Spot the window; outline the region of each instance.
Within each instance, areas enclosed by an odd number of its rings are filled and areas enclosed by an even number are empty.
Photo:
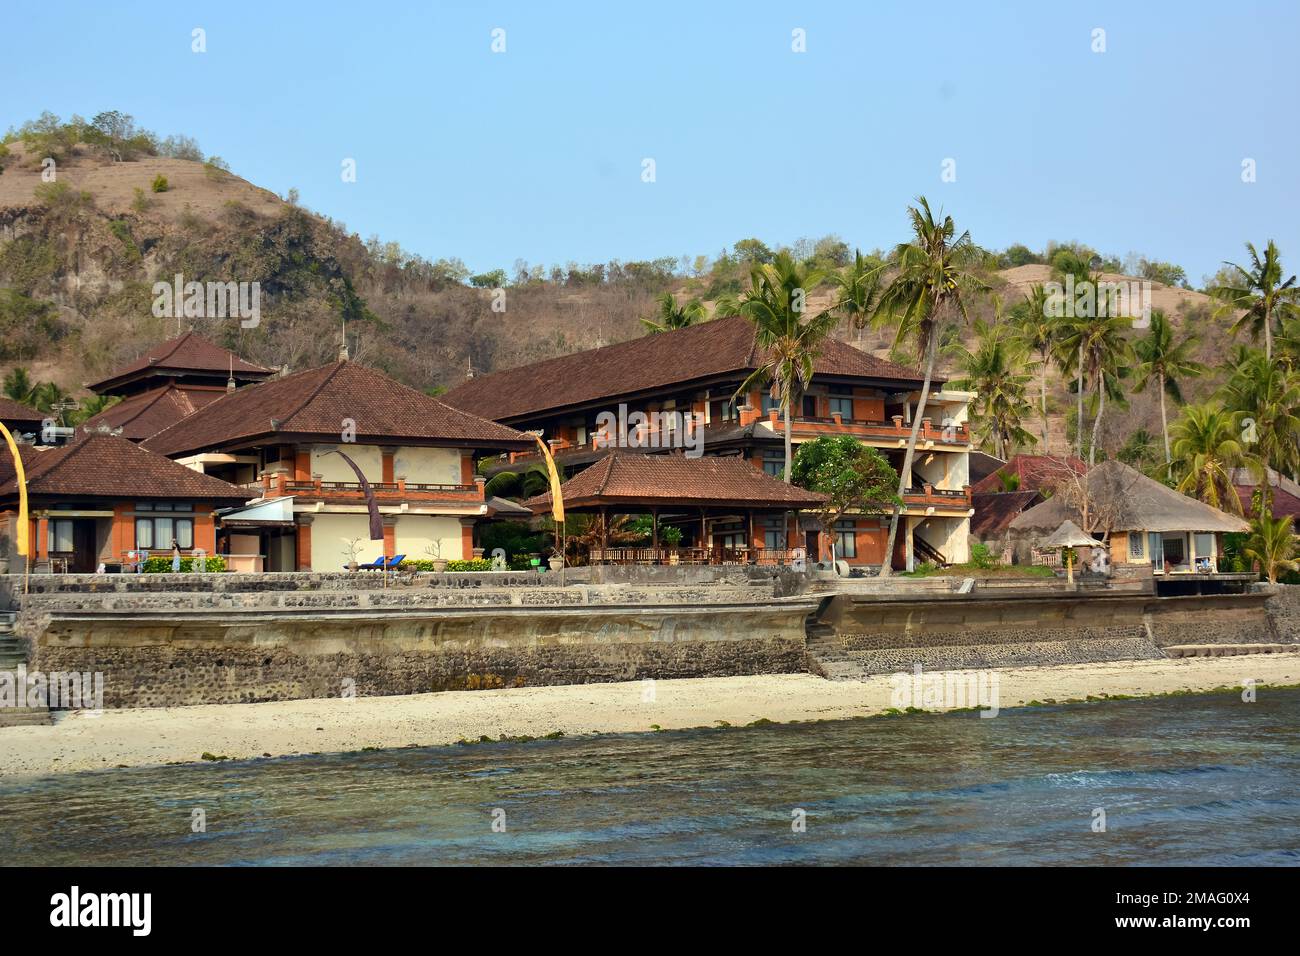
[[[839,413],[843,420],[849,421],[853,419],[853,402],[852,398],[840,397],[832,396],[829,401],[829,409],[832,415]]]
[[[135,518],[135,545],[137,549],[145,549],[170,550],[174,541],[180,549],[188,550],[194,548],[193,519],[188,517],[156,516]]]
[[[1143,559],[1145,555],[1144,536],[1142,532],[1128,532],[1128,549],[1130,559],[1139,561]]]
[[[851,520],[837,522],[835,526],[836,544],[836,553],[837,557],[848,559],[857,557],[856,540],[856,523]]]
[[[51,553],[69,553],[74,551],[73,534],[73,521],[69,519],[50,519],[48,523],[48,536],[47,550]]]
[[[780,402],[771,395],[770,392],[764,392],[762,398],[762,402],[761,406],[762,412],[765,416],[773,409],[780,410]]]
[[[737,412],[735,404],[729,400],[715,400],[710,403],[710,423],[713,423],[733,420],[737,418]]]
[[[1216,549],[1214,535],[1210,533],[1199,532],[1194,534],[1194,542],[1195,552],[1198,569],[1202,567],[1213,567]]]
[[[762,467],[764,472],[774,477],[783,478],[784,474],[785,458],[783,450],[770,450],[763,453]]]
[[[785,549],[785,536],[782,531],[766,530],[764,533],[764,548],[770,550]]]
[[[816,396],[810,395],[805,395],[802,400],[802,415],[806,418],[817,418],[817,400]]]

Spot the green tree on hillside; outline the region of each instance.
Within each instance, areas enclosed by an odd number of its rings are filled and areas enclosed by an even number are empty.
[[[1166,402],[1166,396],[1181,404],[1183,400],[1180,385],[1180,379],[1203,374],[1207,367],[1192,359],[1197,337],[1189,333],[1176,341],[1172,326],[1163,310],[1152,310],[1148,333],[1133,344],[1137,363],[1135,373],[1136,381],[1135,392],[1142,392],[1154,381],[1159,397],[1162,433],[1167,476],[1172,464]]]
[[[1300,317],[1300,290],[1293,275],[1285,279],[1279,251],[1270,239],[1261,258],[1253,244],[1245,243],[1251,260],[1248,268],[1227,261],[1224,265],[1235,271],[1236,281],[1210,288],[1209,294],[1221,302],[1220,315],[1239,310],[1245,311],[1232,325],[1233,334],[1247,327],[1254,341],[1263,336],[1266,358],[1272,359],[1275,327],[1277,322]]]

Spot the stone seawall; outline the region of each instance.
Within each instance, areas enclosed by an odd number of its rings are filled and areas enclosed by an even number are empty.
[[[807,669],[803,621],[814,605],[795,603],[765,606],[530,608],[464,608],[440,610],[228,612],[53,612],[36,638],[31,668],[43,671],[98,671],[105,674],[105,707],[117,707],[265,701],[344,695],[371,696],[450,690],[630,680],[799,672]]]

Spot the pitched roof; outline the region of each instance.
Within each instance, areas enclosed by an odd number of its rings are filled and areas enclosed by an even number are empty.
[[[561,493],[567,509],[595,505],[641,504],[705,506],[772,507],[795,509],[817,508],[827,500],[825,495],[785,483],[769,475],[739,456],[690,458],[677,454],[653,455],[611,452],[561,485]],[[547,492],[522,503],[538,514],[549,510],[552,496]]]
[[[1246,522],[1167,487],[1116,460],[1108,460],[1088,471],[1082,483],[1090,500],[1090,511],[1094,516],[1105,515],[1103,522],[1112,531],[1176,531],[1235,532],[1249,530]],[[1068,494],[1061,492],[1024,512],[1011,522],[1010,529],[1034,532],[1052,532],[1066,519],[1082,524],[1079,509]]]
[[[1284,516],[1294,518],[1300,517],[1300,484],[1270,468],[1267,472],[1267,481],[1272,487],[1272,513],[1275,518]],[[1259,483],[1259,477],[1249,468],[1239,468],[1232,471],[1231,479],[1245,513],[1251,513],[1254,506],[1253,494]]]
[[[752,324],[740,315],[538,362],[470,379],[441,396],[450,404],[499,421],[690,383],[715,377],[752,371],[761,362]],[[920,387],[922,375],[917,371],[880,359],[836,339],[827,340],[814,365],[814,374],[890,382],[903,389]]]
[[[972,493],[996,493],[1005,490],[999,476],[1016,476],[1019,480],[1018,491],[1051,489],[1072,474],[1085,474],[1088,466],[1081,460],[1073,457],[1065,458],[1041,455],[1018,454],[1014,456],[998,469],[976,482],[972,487]]]
[[[9,422],[18,422],[38,424],[44,419],[45,414],[20,403],[0,396],[0,421]]]
[[[228,350],[198,335],[191,330],[150,348],[137,360],[117,369],[104,379],[86,386],[95,393],[104,393],[132,380],[159,373],[199,373],[204,375],[225,377],[233,373],[237,379],[258,380],[271,376],[275,370],[246,361]]]
[[[250,496],[247,492],[214,477],[200,473],[162,456],[145,450],[125,438],[94,434],[80,436],[68,445],[51,448],[22,447],[21,452],[26,473],[28,494],[33,497],[55,497],[64,496],[135,499],[192,499],[218,501],[226,503],[247,501]],[[17,484],[12,461],[4,455],[0,468],[0,499],[17,498]]]
[[[974,512],[970,524],[970,535],[980,539],[996,537],[1004,532],[1013,520],[1026,509],[1043,500],[1042,492],[1035,490],[991,493],[972,493],[972,507]]]
[[[170,456],[223,447],[253,444],[262,439],[300,436],[338,442],[347,421],[355,423],[356,441],[366,443],[400,443],[458,444],[466,447],[531,448],[535,443],[529,435],[455,408],[397,382],[375,370],[349,361],[341,361],[235,390],[144,441],[144,448]]]
[[[163,387],[129,396],[87,420],[84,424],[93,428],[102,425],[113,429],[122,428],[121,436],[136,442],[152,436],[223,396],[226,392],[220,388],[178,387],[172,383]]]

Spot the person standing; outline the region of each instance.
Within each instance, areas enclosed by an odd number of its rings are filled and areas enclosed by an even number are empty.
[[[173,573],[179,573],[181,566],[181,553],[177,541],[173,538],[172,547],[172,564],[171,568]]]

